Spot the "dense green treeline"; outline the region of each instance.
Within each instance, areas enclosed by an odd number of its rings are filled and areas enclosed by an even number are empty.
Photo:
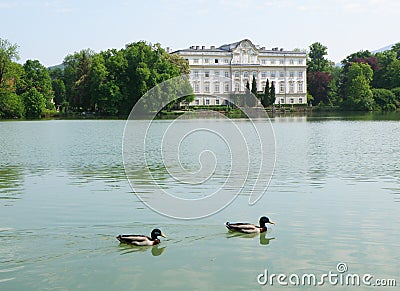
[[[111,49],[97,53],[88,49],[65,56],[62,65],[47,69],[37,60],[27,60],[22,66],[19,62],[18,46],[0,38],[0,118],[39,118],[44,115],[57,112],[92,112],[110,116],[127,116],[138,99],[157,84],[174,77],[189,73],[189,67],[187,61],[177,55],[168,54],[159,44],[153,45],[142,41],[130,44],[119,50]],[[368,51],[361,51],[352,54],[342,61],[341,66],[337,66],[327,59],[327,48],[318,42],[310,45],[307,62],[307,89],[309,105],[319,108],[332,108],[340,110],[356,110],[361,111],[382,110],[386,111],[399,109],[400,105],[400,43],[393,46],[390,50],[374,54]],[[256,94],[264,106],[271,106],[275,100],[275,90],[273,82],[268,83],[264,92]],[[158,107],[160,100],[146,100],[155,104],[144,104],[152,108]],[[193,95],[185,97],[187,101],[193,100]],[[254,78],[251,88],[256,88]]]
[[[66,56],[61,66],[47,69],[36,60],[27,60],[23,66],[15,62],[18,58],[18,46],[1,39],[0,48],[0,118],[38,118],[47,113],[56,112],[56,109],[62,112],[93,112],[111,116],[127,116],[138,99],[150,89],[162,82],[189,72],[188,62],[179,56],[168,54],[159,44],[153,45],[142,42],[133,43],[120,50],[112,49],[98,53],[88,49]],[[193,94],[183,98],[190,102],[193,98]],[[144,104],[150,108],[156,108],[158,104]],[[159,103],[159,100],[146,99],[147,102]]]
[[[396,44],[389,50],[374,54],[368,51],[361,51],[351,54],[341,62],[341,66],[337,66],[326,59],[327,52],[327,48],[318,42],[310,45],[307,63],[307,74],[308,98],[312,105],[323,108],[330,107],[343,110],[364,111],[389,111],[398,109],[400,106],[400,43]]]

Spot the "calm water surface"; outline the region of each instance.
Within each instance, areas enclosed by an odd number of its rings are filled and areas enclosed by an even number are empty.
[[[207,218],[191,221],[174,220],[155,213],[142,204],[133,193],[125,177],[121,153],[122,135],[125,122],[116,120],[36,121],[0,122],[0,290],[72,290],[76,289],[107,290],[114,288],[126,290],[160,289],[171,290],[246,290],[271,289],[277,286],[258,286],[257,275],[267,269],[269,273],[301,274],[312,273],[321,274],[336,270],[338,262],[345,262],[352,273],[370,273],[376,278],[396,279],[400,285],[400,123],[397,117],[386,120],[376,116],[365,121],[356,118],[276,117],[272,121],[276,137],[276,168],[268,190],[261,200],[252,207],[248,206],[246,195],[241,195],[229,206],[217,214]],[[224,222],[239,220],[257,222],[261,215],[267,215],[278,223],[261,236],[234,236],[224,228]],[[148,233],[155,225],[168,235],[159,246],[143,248],[120,245],[114,236],[120,233]],[[156,121],[161,128],[171,121]]]

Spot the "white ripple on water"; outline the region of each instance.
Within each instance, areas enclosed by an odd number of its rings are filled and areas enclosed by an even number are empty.
[[[24,268],[24,266],[19,266],[17,267],[5,269],[0,269],[0,273],[8,273],[17,271]],[[0,279],[0,283],[2,283],[14,280],[15,279],[17,278],[15,277],[12,277],[8,278]]]
[[[9,228],[5,227],[5,228],[0,227],[0,232],[6,231],[10,231],[14,229],[13,228]]]
[[[19,266],[17,267],[5,269],[0,269],[0,273],[3,273],[16,271],[21,269],[25,267],[23,266]]]
[[[0,279],[0,283],[7,282],[15,279],[15,277],[12,278]]]

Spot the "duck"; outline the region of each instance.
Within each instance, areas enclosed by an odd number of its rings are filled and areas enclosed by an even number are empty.
[[[159,229],[153,229],[150,236],[140,235],[118,235],[116,238],[121,242],[119,243],[124,243],[133,245],[138,246],[151,246],[156,245],[160,243],[160,241],[157,236],[161,236],[165,238],[168,237]]]
[[[266,225],[267,223],[272,224],[276,224],[267,217],[264,216],[260,218],[259,222],[259,226],[253,224],[247,223],[234,223],[226,222],[225,226],[230,230],[245,233],[262,233],[267,231],[267,227]]]

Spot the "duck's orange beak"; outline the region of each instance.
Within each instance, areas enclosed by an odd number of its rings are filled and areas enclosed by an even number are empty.
[[[270,224],[274,224],[275,226],[275,222],[271,221],[269,221]]]
[[[168,237],[163,233],[161,231],[161,236],[165,238]]]

